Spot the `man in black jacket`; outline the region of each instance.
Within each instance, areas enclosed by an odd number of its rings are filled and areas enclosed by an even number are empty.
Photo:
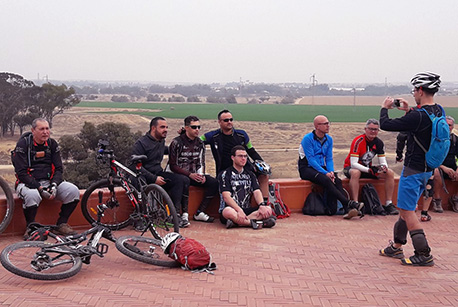
[[[143,164],[143,168],[147,182],[150,183],[155,183],[162,186],[169,194],[179,215],[181,211],[180,227],[187,227],[190,225],[188,215],[188,198],[185,196],[184,183],[182,176],[169,172],[165,172],[162,167],[161,164],[164,154],[168,153],[168,149],[165,145],[165,140],[168,130],[168,126],[164,117],[154,117],[150,123],[150,129],[146,134],[136,141],[133,148],[133,155],[146,155],[147,159]]]
[[[216,166],[216,173],[217,178],[221,172],[232,165],[231,151],[234,146],[238,145],[242,145],[245,149],[249,157],[254,160],[263,161],[262,157],[258,153],[252,145],[248,135],[244,130],[234,128],[233,123],[233,117],[229,110],[223,110],[218,113],[218,121],[220,128],[206,133],[200,137],[204,144],[209,144],[211,148],[212,153]],[[263,174],[254,168],[252,164],[247,162],[245,168],[254,172],[257,177],[264,200],[267,200],[269,191],[268,186],[270,167]]]
[[[425,152],[417,142],[415,137],[427,151],[431,143],[432,123],[427,113],[442,117],[442,108],[434,102],[434,94],[439,90],[440,82],[440,75],[428,72],[424,72],[414,76],[411,81],[414,88],[412,92],[417,106],[409,110],[408,101],[400,98],[401,106],[397,109],[406,111],[405,116],[391,120],[388,115],[388,110],[394,108],[394,98],[388,97],[384,100],[380,114],[380,124],[382,130],[391,131],[408,131],[407,148],[403,169],[399,183],[397,206],[400,210],[400,217],[394,226],[394,240],[385,248],[379,251],[380,255],[401,259],[402,265],[431,266],[435,264],[424,232],[415,212],[417,201],[425,188],[428,180],[431,176],[433,171],[426,163]],[[407,235],[409,231],[416,254],[408,258],[404,258],[402,246],[407,243]]]
[[[56,141],[50,137],[50,131],[49,124],[44,118],[38,118],[32,121],[31,133],[24,134],[18,141],[12,155],[12,160],[15,170],[17,178],[16,194],[23,199],[23,208],[27,226],[34,221],[36,216],[39,205],[43,199],[56,199],[62,202],[61,210],[57,223],[58,227],[56,231],[63,235],[76,234],[73,230],[67,223],[70,216],[78,204],[80,195],[79,190],[74,184],[63,180],[63,167],[60,153],[60,149]],[[26,231],[24,238],[28,236]]]

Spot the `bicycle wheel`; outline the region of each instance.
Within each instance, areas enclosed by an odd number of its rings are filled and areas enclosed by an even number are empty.
[[[120,252],[129,257],[135,260],[149,264],[167,267],[177,267],[181,264],[174,260],[164,253],[160,246],[160,240],[156,239],[139,236],[122,236],[116,240],[116,247]]]
[[[151,223],[150,230],[154,237],[160,240],[169,232],[175,232],[179,233],[179,223],[178,218],[174,204],[165,190],[157,184],[150,184],[144,190],[146,197],[146,208],[148,217]]]
[[[14,211],[14,201],[12,192],[8,184],[4,179],[0,177],[0,233],[4,231],[8,226],[12,219]]]
[[[107,208],[104,212],[99,224],[104,226],[112,230],[116,230],[124,228],[131,223],[130,215],[135,211],[135,206],[129,199],[124,188],[122,186],[121,179],[113,179],[113,192],[109,191],[109,179],[102,179],[89,187],[82,196],[81,207],[83,215],[90,224],[97,223],[97,205],[104,204]],[[135,189],[129,184],[130,189],[133,190]]]
[[[36,241],[25,241],[23,242],[15,243],[8,246],[3,250],[0,256],[1,264],[9,271],[14,274],[27,278],[41,280],[58,280],[68,278],[78,273],[82,266],[81,258],[58,251],[63,249],[63,247],[56,248],[55,250],[50,249],[46,251],[41,250],[52,244]]]

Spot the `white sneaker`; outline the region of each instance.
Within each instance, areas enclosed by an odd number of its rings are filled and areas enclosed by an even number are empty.
[[[193,219],[197,221],[207,222],[208,223],[212,223],[214,220],[214,218],[210,216],[203,212],[201,212],[198,214],[193,216]]]
[[[181,228],[185,228],[189,226],[190,224],[188,217],[188,213],[184,213],[181,215],[181,219],[179,227]]]

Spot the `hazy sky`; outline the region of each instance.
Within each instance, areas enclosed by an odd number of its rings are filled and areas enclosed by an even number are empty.
[[[386,78],[389,83],[408,82],[414,73],[424,70],[431,70],[441,75],[443,81],[458,81],[458,0],[425,1],[421,0],[350,0],[345,1],[309,0],[233,0],[162,0],[100,1],[0,0],[0,71],[14,72],[32,80],[46,75],[55,80],[117,80],[207,83],[246,80],[269,83],[286,82],[309,82],[314,72],[319,83],[384,83]]]

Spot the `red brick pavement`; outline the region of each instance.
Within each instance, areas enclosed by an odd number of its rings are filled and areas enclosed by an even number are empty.
[[[305,306],[458,306],[458,300],[458,222],[458,214],[448,211],[442,214],[432,214],[432,221],[423,224],[436,260],[435,267],[421,268],[401,266],[399,260],[378,256],[378,249],[385,247],[392,234],[392,226],[397,217],[367,217],[347,221],[338,216],[330,217],[313,217],[294,214],[288,219],[280,220],[275,228],[256,231],[244,228],[226,230],[217,220],[214,224],[193,222],[190,228],[182,230],[182,234],[197,239],[206,245],[218,266],[214,275],[157,267],[134,261],[119,253],[111,242],[109,253],[102,259],[94,256],[91,265],[85,265],[79,274],[67,280],[47,282],[30,280],[16,276],[0,267],[0,304],[11,306],[219,306],[231,305],[256,306],[290,305]],[[0,237],[0,249],[17,240],[21,237]],[[412,254],[411,240],[404,250],[408,256]],[[117,235],[126,234],[132,230],[118,231]]]

